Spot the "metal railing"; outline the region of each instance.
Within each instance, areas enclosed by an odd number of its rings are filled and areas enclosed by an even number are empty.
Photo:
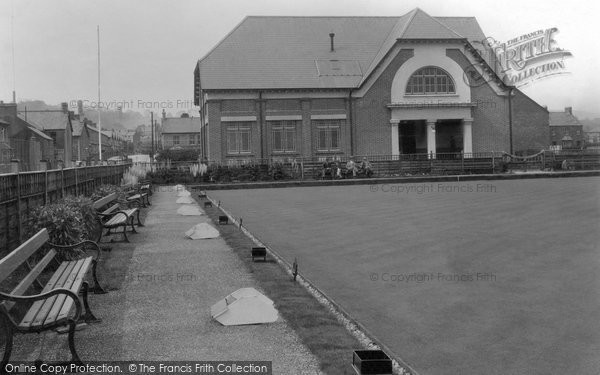
[[[282,170],[286,178],[302,180],[316,178],[321,175],[325,161],[335,162],[343,171],[349,159],[353,159],[356,164],[360,164],[365,158],[370,162],[375,177],[418,175],[449,175],[490,173],[491,174],[518,171],[574,169],[600,169],[600,150],[571,150],[553,151],[545,150],[536,154],[527,156],[510,155],[503,152],[412,154],[390,155],[362,155],[350,156],[330,154],[310,157],[276,156],[262,159],[256,158],[232,158],[223,162],[207,161],[208,174],[217,167],[229,169],[256,166],[262,166],[266,168],[276,166]],[[172,162],[164,161],[147,164],[148,169],[154,171],[171,171],[175,173],[193,173],[194,167],[201,164],[197,161],[182,161]],[[564,160],[567,160],[567,168],[565,168]]]

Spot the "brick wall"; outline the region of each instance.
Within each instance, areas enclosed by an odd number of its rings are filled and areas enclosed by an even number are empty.
[[[513,148],[515,153],[529,151],[529,153],[534,153],[544,149],[547,149],[550,143],[548,131],[549,125],[549,115],[548,111],[517,89],[513,98]]]
[[[402,49],[362,98],[356,99],[353,104],[354,142],[354,152],[356,155],[379,154],[391,154],[391,138],[390,111],[386,105],[391,102],[391,87],[393,79],[397,71],[403,63],[413,56],[413,50],[409,49]]]

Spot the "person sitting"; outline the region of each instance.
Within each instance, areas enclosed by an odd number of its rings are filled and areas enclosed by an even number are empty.
[[[351,157],[346,164],[346,178],[349,178],[350,174],[352,174],[352,178],[355,178],[357,173],[357,168],[355,163]]]
[[[360,173],[365,175],[366,177],[370,178],[373,174],[372,166],[370,162],[368,161],[366,157],[363,157],[362,164],[361,162],[360,169]]]
[[[324,179],[328,176],[332,176],[332,165],[329,158],[326,158],[325,162],[323,163],[322,178]]]
[[[338,164],[337,161],[333,160],[331,164],[331,176],[333,179],[337,178],[341,178],[341,169]]]

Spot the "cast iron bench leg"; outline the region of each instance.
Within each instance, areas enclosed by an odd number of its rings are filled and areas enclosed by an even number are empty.
[[[140,218],[140,210],[138,210],[137,213],[137,225],[142,227],[145,226],[141,223]]]
[[[126,222],[123,226],[123,232],[124,242],[128,242],[128,243],[130,242],[128,238],[126,233],[127,231],[127,224]]]
[[[8,318],[7,318],[2,314],[0,314],[0,322],[5,326],[4,334],[6,335],[5,340],[6,340],[5,344],[4,353],[3,357],[0,363],[0,374],[3,373],[3,370],[8,362],[12,351],[13,341],[13,328]]]
[[[69,334],[68,338],[69,348],[72,356],[72,360],[71,361],[78,365],[83,365],[83,363],[80,359],[76,352],[75,347],[74,336],[77,324],[78,323],[74,320],[70,319],[69,322]]]
[[[102,321],[102,320],[94,316],[94,315],[91,311],[88,302],[88,291],[89,285],[87,282],[83,282],[82,287],[82,292],[83,302],[85,310],[85,313],[80,319],[86,322],[87,323],[98,323]]]
[[[134,219],[133,215],[129,218],[129,225],[130,225],[132,230],[130,231],[133,233],[137,233],[137,232],[134,225]]]
[[[100,285],[97,278],[97,260],[94,259],[92,262],[92,274],[94,282],[94,286],[90,290],[96,294],[105,294],[107,293]]]

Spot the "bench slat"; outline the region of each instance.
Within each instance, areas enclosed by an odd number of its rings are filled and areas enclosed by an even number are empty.
[[[116,215],[106,222],[105,225],[107,227],[117,226],[122,225],[122,224],[127,222],[128,217],[125,216],[121,214],[117,215]]]
[[[101,213],[103,215],[108,215],[112,213],[114,212],[112,211],[118,211],[119,209],[119,203],[115,204]]]
[[[44,228],[5,257],[0,260],[0,282],[4,281],[11,274],[49,239],[48,231]]]
[[[77,294],[81,287],[85,277],[90,267],[92,259],[91,257],[78,260],[78,264],[74,267],[73,273],[68,278],[62,287],[70,290]],[[44,324],[50,324],[56,321],[67,317],[74,303],[73,300],[65,295],[57,296],[57,300],[49,314]],[[59,309],[57,306],[63,306]]]
[[[56,295],[47,299],[34,302],[20,324],[21,327],[30,327],[33,325],[40,325],[45,319],[56,299]],[[71,272],[76,262],[62,262],[55,274],[51,278],[41,292],[41,293],[45,293],[55,289],[55,285],[62,285]]]
[[[115,200],[117,198],[117,194],[115,192],[104,197],[99,199],[93,203],[93,208],[95,209],[99,209]]]
[[[44,257],[44,258],[37,263],[35,267],[33,267],[29,274],[12,290],[11,294],[19,296],[23,295],[29,287],[39,276],[49,263],[54,257],[56,253],[55,249],[51,249]],[[5,304],[6,309],[9,310],[14,306],[15,302],[10,301],[6,301]]]

